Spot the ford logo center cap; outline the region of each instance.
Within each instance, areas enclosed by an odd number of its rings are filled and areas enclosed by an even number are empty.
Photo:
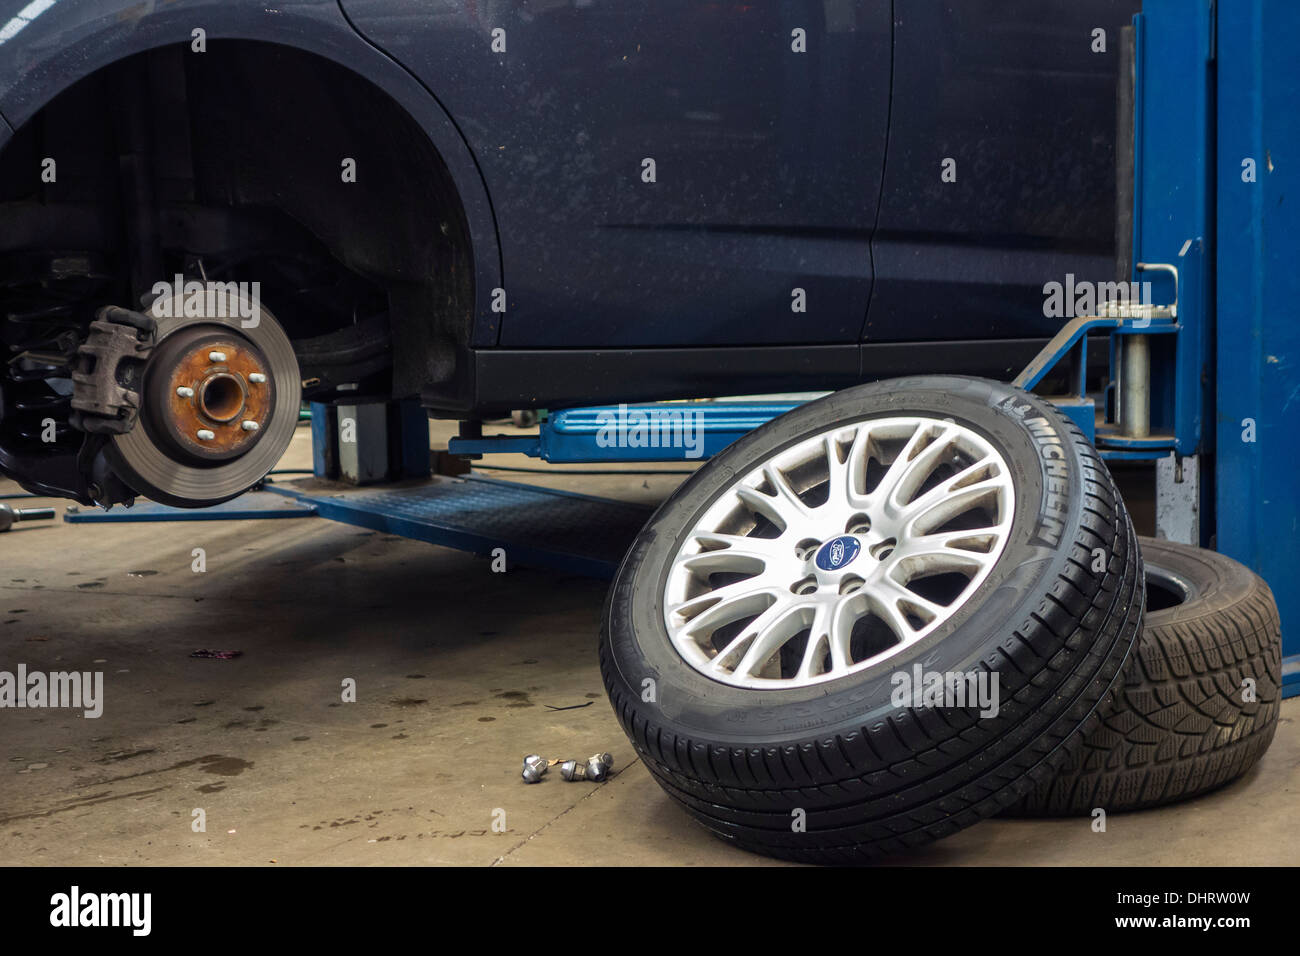
[[[815,558],[815,566],[824,571],[836,571],[850,564],[857,556],[862,548],[858,538],[847,535],[834,538],[823,544]]]

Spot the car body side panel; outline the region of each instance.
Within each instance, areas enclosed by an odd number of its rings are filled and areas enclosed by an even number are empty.
[[[1139,0],[909,0],[895,4],[895,65],[889,145],[879,221],[873,243],[876,281],[863,337],[866,342],[1053,335],[1062,320],[1043,316],[1043,283],[1065,280],[1066,272],[1094,282],[1114,280],[1115,104],[1120,29],[1140,6]],[[940,179],[944,159],[955,161],[956,182]],[[1105,52],[1093,50],[1097,29],[1105,30]]]
[[[402,67],[355,32],[334,0],[311,0],[277,8],[255,0],[177,0],[163,5],[125,0],[82,0],[52,3],[28,20],[18,14],[40,8],[26,0],[0,0],[0,116],[16,130],[63,90],[102,67],[136,53],[172,44],[191,44],[192,30],[203,29],[209,42],[230,39],[256,40],[293,47],[340,63],[386,92],[418,123],[442,157],[456,183],[470,231],[475,267],[475,326],[472,345],[495,344],[498,315],[491,310],[491,290],[501,284],[500,254],[491,204],[475,160],[454,123],[431,94]],[[321,157],[337,168],[340,158]]]
[[[869,243],[879,192],[887,118],[890,57],[890,0],[825,0],[815,3],[746,3],[709,0],[502,0],[341,0],[356,29],[418,75],[454,116],[481,163],[500,225],[506,285],[502,346],[521,348],[749,345],[856,341],[872,282]],[[806,30],[807,53],[792,50],[794,29]],[[805,289],[807,311],[792,311],[794,288]],[[643,160],[654,159],[656,182],[643,182]]]

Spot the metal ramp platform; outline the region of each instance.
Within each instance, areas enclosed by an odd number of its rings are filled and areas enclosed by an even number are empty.
[[[82,509],[72,504],[66,508],[63,520],[68,523],[89,524],[176,521],[211,521],[310,517],[316,514],[315,508],[307,502],[290,499],[263,491],[249,491],[229,501],[199,509],[182,509],[142,499],[130,507]]]
[[[317,515],[340,522],[481,554],[503,547],[508,564],[541,567],[610,580],[631,543],[654,509],[611,499],[470,475],[357,487],[315,478],[268,484],[265,489],[313,507]]]

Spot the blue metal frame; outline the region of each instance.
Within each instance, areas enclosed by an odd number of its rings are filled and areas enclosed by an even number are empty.
[[[1300,194],[1300,60],[1300,5],[1291,0],[1220,0],[1218,20],[1217,235],[1217,430],[1215,502],[1217,517],[1217,549],[1254,569],[1270,584],[1278,604],[1283,627],[1284,693],[1300,694],[1300,326],[1294,315],[1300,299],[1300,245],[1294,205]],[[1243,181],[1243,159],[1255,161],[1254,182]],[[1254,422],[1254,441],[1248,441],[1248,421]]]
[[[1132,281],[1151,281],[1155,302],[1177,302],[1179,331],[1171,381],[1162,380],[1170,371],[1152,362],[1152,431],[1173,431],[1173,449],[1184,456],[1208,451],[1205,422],[1213,407],[1203,381],[1212,373],[1212,345],[1211,240],[1213,234],[1214,38],[1214,0],[1145,0],[1142,13],[1135,15],[1134,221]],[[1176,264],[1179,274],[1176,290],[1167,275],[1137,267],[1140,262]],[[1099,448],[1133,448],[1133,441],[1104,431],[1098,435]]]
[[[83,510],[66,509],[62,520],[68,523],[91,524],[178,521],[216,521],[312,517],[318,513],[316,507],[309,503],[290,500],[267,491],[250,491],[226,502],[202,508],[178,508],[144,500],[128,508],[98,508]]]
[[[520,453],[553,463],[636,462],[705,460],[760,425],[798,406],[799,402],[713,402],[705,403],[655,403],[570,409],[550,414],[535,436],[489,436],[477,439],[452,438],[447,450],[454,455],[476,455],[498,453]],[[689,444],[674,440],[689,432]]]

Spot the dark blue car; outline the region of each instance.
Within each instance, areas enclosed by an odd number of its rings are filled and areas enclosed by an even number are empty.
[[[514,409],[836,387],[916,370],[1009,377],[1061,324],[1042,309],[1046,282],[1114,278],[1117,36],[1138,0],[652,0],[301,0],[276,6],[250,0],[0,0],[0,331],[8,358],[0,385],[0,469],[32,490],[103,503],[144,495],[186,505],[231,498],[262,476],[287,445],[301,397],[418,396],[437,417],[482,420]]]

